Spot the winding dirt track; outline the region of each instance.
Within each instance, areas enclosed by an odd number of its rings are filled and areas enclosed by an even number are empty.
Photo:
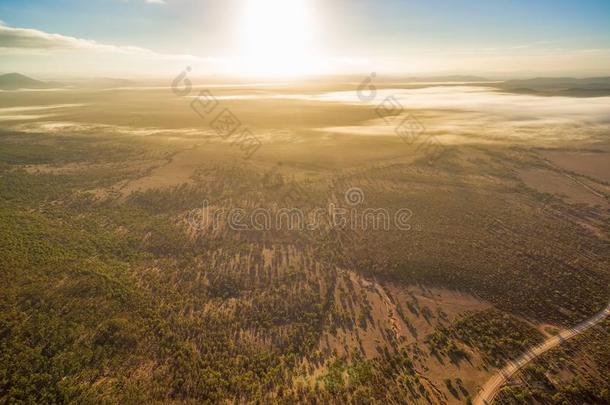
[[[474,405],[490,405],[498,392],[514,374],[530,362],[543,354],[549,350],[561,344],[565,341],[584,332],[602,321],[610,315],[610,301],[607,307],[596,315],[573,328],[562,331],[559,335],[551,337],[539,345],[527,351],[517,359],[510,362],[496,374],[486,382],[486,384],[482,387],[474,401]]]

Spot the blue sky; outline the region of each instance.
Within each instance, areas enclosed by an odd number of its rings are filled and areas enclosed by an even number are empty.
[[[610,73],[610,1],[492,0],[300,0],[306,2],[312,11],[316,34],[314,46],[317,51],[323,48],[323,55],[316,55],[317,59],[333,60],[332,64],[339,70],[376,68],[390,72],[421,73],[425,72],[523,75],[547,73],[551,75],[568,74],[580,75]],[[201,58],[231,59],[239,45],[239,18],[244,2],[257,0],[103,0],[0,0],[0,18],[5,26],[17,29],[25,28],[116,46],[142,48],[161,55],[190,55]],[[12,62],[16,68],[25,65],[24,60],[34,58],[33,52],[7,51],[5,46],[1,70],[9,70]]]

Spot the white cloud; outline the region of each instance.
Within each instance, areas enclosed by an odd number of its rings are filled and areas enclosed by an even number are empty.
[[[59,34],[49,33],[36,29],[12,27],[4,24],[0,24],[0,70],[27,72],[35,75],[39,72],[58,73],[58,69],[72,69],[71,73],[80,73],[93,74],[105,72],[109,74],[113,72],[147,72],[151,73],[164,71],[171,72],[184,69],[184,65],[190,65],[201,70],[209,71],[218,67],[224,61],[213,57],[201,57],[184,54],[167,54],[136,46],[116,45],[100,43],[96,41]]]
[[[53,34],[34,29],[22,28],[16,28],[5,25],[0,22],[0,50],[3,50],[2,54],[7,54],[7,51],[14,50],[85,50],[120,53],[145,56],[158,57],[168,59],[187,59],[203,61],[213,61],[215,58],[201,58],[193,55],[177,54],[168,54],[158,53],[141,47],[103,44],[95,41],[58,34]]]
[[[166,1],[164,0],[146,0],[146,3],[153,4],[166,4]]]
[[[128,46],[118,46],[101,44],[91,40],[82,39],[58,34],[53,34],[34,29],[8,27],[0,22],[0,48],[7,49],[86,49],[107,51],[149,54],[155,53],[143,48]]]

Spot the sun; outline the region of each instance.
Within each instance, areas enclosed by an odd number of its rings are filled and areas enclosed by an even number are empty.
[[[306,74],[314,71],[318,68],[319,60],[315,55],[318,50],[315,46],[316,29],[313,0],[244,0],[239,26],[240,40],[239,71],[246,74],[265,76],[284,76]]]

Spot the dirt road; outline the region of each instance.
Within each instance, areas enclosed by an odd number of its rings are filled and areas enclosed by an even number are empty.
[[[610,301],[607,307],[596,315],[573,328],[562,331],[559,335],[551,337],[539,345],[529,350],[515,360],[510,362],[489,380],[486,383],[479,392],[474,401],[474,405],[490,405],[498,392],[508,381],[514,374],[530,362],[536,358],[567,340],[582,333],[602,321],[610,315]]]

